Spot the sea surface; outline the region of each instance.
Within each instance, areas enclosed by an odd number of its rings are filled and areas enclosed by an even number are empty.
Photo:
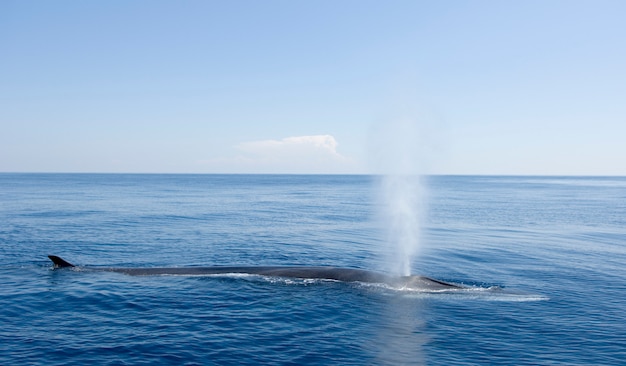
[[[626,177],[433,176],[425,178],[422,189],[428,204],[419,209],[422,225],[418,253],[411,263],[411,272],[467,286],[467,290],[430,292],[372,284],[241,275],[135,277],[116,273],[53,268],[46,255],[54,253],[79,266],[150,267],[161,266],[260,265],[328,265],[389,272],[393,248],[387,242],[389,225],[381,213],[379,176],[260,175],[14,174],[0,175],[0,365],[132,365],[151,364],[200,365],[624,365],[626,360]]]

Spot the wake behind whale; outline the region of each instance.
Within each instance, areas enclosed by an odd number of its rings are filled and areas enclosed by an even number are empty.
[[[389,285],[395,288],[405,288],[414,290],[437,291],[461,289],[465,287],[423,276],[394,276],[362,269],[321,266],[212,266],[208,267],[144,267],[140,268],[126,267],[78,267],[90,270],[112,272],[135,276],[175,275],[184,276],[194,276],[228,274],[246,274],[276,277],[307,279],[322,279],[346,282],[355,282],[381,284]],[[69,268],[77,267],[57,256],[49,255],[50,260],[54,263],[54,268]]]

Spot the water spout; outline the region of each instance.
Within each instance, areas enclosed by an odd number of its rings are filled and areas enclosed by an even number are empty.
[[[410,275],[412,259],[419,251],[421,244],[422,221],[425,209],[425,189],[420,176],[408,175],[387,175],[382,178],[381,187],[383,206],[383,220],[386,230],[386,240],[391,254],[390,259],[390,270],[399,275]]]
[[[386,244],[384,249],[388,255],[388,271],[398,275],[411,275],[411,264],[414,257],[419,252],[422,242],[421,238],[422,226],[426,210],[426,190],[423,177],[425,156],[423,128],[416,119],[397,119],[376,127],[374,132],[372,150],[375,169],[382,173],[378,189],[378,195],[381,221],[385,235],[382,241]]]

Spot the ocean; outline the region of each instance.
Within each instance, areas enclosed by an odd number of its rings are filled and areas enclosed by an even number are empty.
[[[56,254],[79,266],[144,267],[232,265],[327,265],[390,272],[394,248],[387,243],[389,222],[383,219],[379,177],[325,175],[2,174],[0,179],[0,364],[51,365],[82,364],[113,365],[169,364],[188,365],[624,365],[626,358],[626,177],[435,176],[425,177],[420,205],[419,247],[410,265],[411,272],[468,287],[459,291],[428,292],[373,284],[246,275],[176,276],[132,276],[116,273],[53,268],[46,255]]]

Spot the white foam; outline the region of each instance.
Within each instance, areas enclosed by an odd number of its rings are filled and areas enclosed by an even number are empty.
[[[471,287],[444,289],[413,288],[404,286],[400,287],[390,285],[382,283],[359,283],[359,285],[368,288],[377,289],[386,295],[393,296],[399,295],[404,297],[413,298],[426,299],[449,300],[454,301],[461,300],[494,301],[517,302],[540,301],[546,301],[550,299],[545,295],[522,293],[506,290],[498,286],[486,287]]]

